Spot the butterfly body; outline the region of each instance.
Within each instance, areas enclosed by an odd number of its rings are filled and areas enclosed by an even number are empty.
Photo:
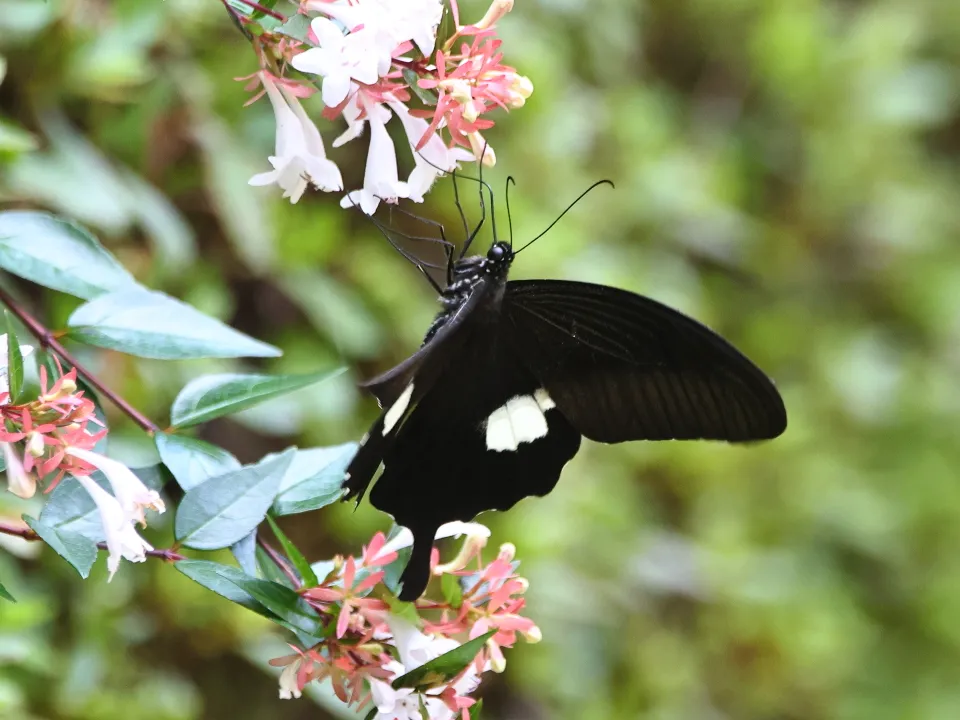
[[[428,330],[421,348],[410,358],[364,385],[378,398],[382,411],[346,471],[347,498],[363,496],[381,462],[385,469],[370,494],[371,503],[414,532],[414,550],[403,576],[401,599],[416,599],[429,579],[429,554],[437,527],[452,520],[468,521],[484,510],[507,510],[525,496],[548,494],[557,483],[563,466],[577,453],[582,437],[608,443],[645,439],[719,439],[733,442],[773,438],[786,428],[786,414],[778,392],[764,374],[718,335],[675,311],[646,298],[609,287],[566,281],[506,281],[514,253],[508,244],[497,241],[484,256],[462,258],[451,266],[451,281],[441,294],[442,309]]]

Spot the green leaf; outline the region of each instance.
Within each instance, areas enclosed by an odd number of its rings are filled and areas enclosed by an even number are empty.
[[[174,401],[171,412],[171,424],[178,427],[188,427],[239,411],[285,393],[291,392],[342,374],[346,368],[301,375],[220,374],[202,376],[193,380],[184,387]]]
[[[423,88],[419,87],[417,74],[412,70],[408,68],[403,68],[402,73],[405,81],[408,86],[426,106],[435,106],[438,102],[435,94]]]
[[[175,535],[184,545],[197,549],[210,550],[228,547],[237,542],[256,528],[263,520],[274,499],[284,473],[292,460],[294,453],[292,449],[278,455],[269,456],[258,463],[209,479],[186,493],[178,509],[175,524]]]
[[[5,310],[7,334],[7,362],[6,373],[9,390],[9,402],[14,403],[18,399],[23,387],[24,376],[23,357],[15,330],[13,320],[9,312]]]
[[[210,478],[240,469],[241,464],[231,453],[208,442],[194,438],[174,434],[160,433],[155,436],[155,442],[162,461],[171,472],[182,489],[188,491]]]
[[[336,502],[343,495],[342,484],[346,468],[357,451],[357,443],[347,443],[333,447],[298,450],[285,475],[272,508],[274,514],[280,516],[305,512],[321,508]]]
[[[245,582],[257,580],[237,568],[210,561],[189,559],[179,561],[175,564],[177,569],[186,576],[209,590],[262,616],[293,632],[298,633],[298,628],[280,617],[266,607],[240,586]]]
[[[295,39],[301,42],[308,43],[308,34],[311,18],[303,14],[296,14],[289,17],[287,21],[277,27],[273,31]]]
[[[256,553],[257,543],[257,531],[254,530],[239,541],[231,545],[230,549],[235,558],[240,566],[247,574],[255,577],[257,573]]]
[[[30,211],[0,211],[0,267],[18,276],[44,286],[89,300],[106,292],[137,287],[134,279],[100,243],[94,236],[79,226],[45,213]]]
[[[446,602],[454,608],[459,609],[462,604],[462,590],[460,586],[459,577],[451,574],[445,574],[441,576],[441,591]]]
[[[6,589],[1,582],[0,585],[0,597],[14,603],[17,601]]]
[[[24,520],[46,543],[75,568],[82,578],[87,578],[98,553],[96,542],[77,533],[54,527],[27,515],[23,515]]]
[[[258,602],[297,630],[316,638],[322,638],[328,633],[323,624],[319,613],[293,590],[283,585],[264,580],[245,577],[244,579],[235,581],[238,587],[245,591]]]
[[[76,309],[69,319],[69,337],[85,343],[142,357],[161,359],[252,357],[275,357],[282,354],[279,349],[243,334],[186,304],[162,293],[139,288],[108,293],[100,296]]]
[[[288,559],[292,562],[300,577],[303,584],[307,587],[313,587],[318,586],[319,582],[308,561],[294,543],[289,539],[270,515],[268,514],[267,519],[275,536],[280,543]]]
[[[483,647],[484,643],[496,633],[494,629],[465,643],[454,649],[395,679],[392,683],[393,689],[412,688],[416,690],[425,689],[450,681],[455,677],[474,660]]]
[[[102,522],[99,511],[94,501],[80,483],[67,476],[54,489],[40,515],[40,521],[55,530],[83,537],[95,543],[105,540]],[[164,479],[151,466],[144,468],[134,468],[133,471],[149,489],[160,490]],[[103,473],[98,471],[92,474],[90,478],[108,492],[112,493],[110,485]]]

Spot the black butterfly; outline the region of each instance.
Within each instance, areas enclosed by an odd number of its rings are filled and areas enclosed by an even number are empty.
[[[429,328],[421,348],[402,363],[366,384],[384,410],[365,437],[345,474],[346,499],[362,496],[382,462],[385,469],[370,494],[371,503],[411,530],[415,539],[411,558],[402,576],[401,600],[419,598],[428,583],[430,552],[438,526],[453,520],[468,521],[484,510],[507,510],[524,497],[547,495],[556,485],[563,467],[578,451],[582,437],[608,444],[632,440],[707,439],[741,442],[775,438],[786,429],[786,410],[773,383],[735,348],[705,326],[651,299],[607,286],[560,280],[506,281],[515,254],[510,243],[495,241],[485,256],[448,258],[448,286],[440,292],[443,308]]]

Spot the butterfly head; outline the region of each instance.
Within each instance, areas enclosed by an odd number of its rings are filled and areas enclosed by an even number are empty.
[[[514,254],[510,245],[506,242],[498,241],[491,246],[487,254],[487,262],[496,266],[508,265],[512,262]]]

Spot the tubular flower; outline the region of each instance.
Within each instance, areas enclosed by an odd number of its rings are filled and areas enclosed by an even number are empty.
[[[261,73],[260,77],[274,111],[277,125],[275,155],[269,157],[273,170],[255,175],[248,181],[253,186],[276,184],[284,190],[284,197],[289,197],[294,204],[301,198],[309,183],[323,191],[339,191],[343,185],[339,169],[334,163],[326,158],[325,150],[319,130],[306,114],[296,96],[276,84],[267,73]]]
[[[349,189],[340,206],[373,214],[382,202],[395,203],[404,198],[421,203],[437,178],[458,168],[459,162],[476,161],[492,167],[497,156],[482,134],[494,126],[491,110],[520,108],[534,90],[531,81],[503,63],[495,26],[513,8],[513,0],[495,0],[476,24],[460,25],[456,1],[450,1],[453,30],[437,38],[445,6],[443,0],[300,0],[300,12],[310,19],[310,31],[302,41],[281,33],[258,33],[262,67],[292,68],[305,75],[306,79],[267,75],[266,69],[259,73],[277,119],[276,151],[269,159],[274,170],[253,176],[251,185],[280,185],[285,197],[296,203],[310,185],[327,192],[343,189],[339,172],[325,154],[319,133],[296,99],[320,91],[326,120],[342,117],[348,127],[333,142],[334,148],[361,137],[369,125],[369,145],[362,187]],[[406,133],[414,168],[404,181],[397,170],[398,154],[387,128],[391,118],[398,118]],[[411,104],[422,100],[419,110]]]

